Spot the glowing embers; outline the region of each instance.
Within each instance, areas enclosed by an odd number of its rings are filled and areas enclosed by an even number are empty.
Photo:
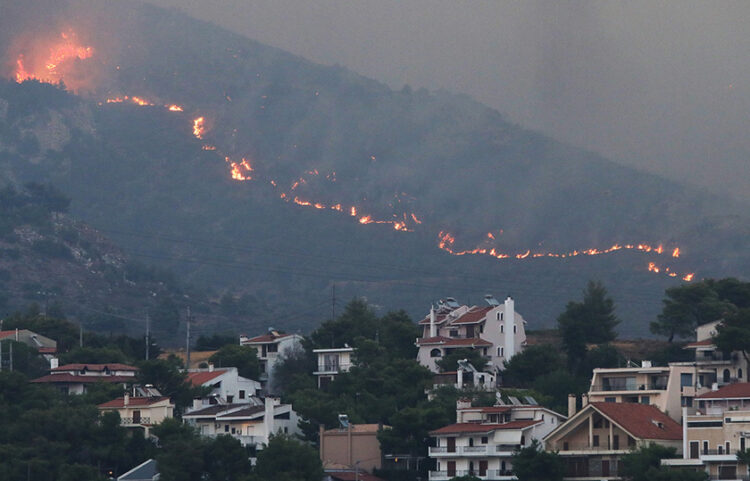
[[[205,117],[199,117],[193,120],[193,135],[198,139],[203,139],[206,131],[205,124]]]
[[[47,47],[40,47],[38,41],[32,43],[31,51],[19,53],[16,59],[15,79],[18,83],[32,79],[50,83],[57,83],[66,80],[74,90],[82,85],[74,79],[65,79],[78,62],[89,59],[94,55],[93,47],[82,44],[73,30],[69,30],[60,34],[60,37]]]
[[[616,244],[606,249],[591,248],[582,250],[574,250],[566,253],[538,252],[532,253],[530,249],[520,253],[502,253],[495,247],[479,247],[469,250],[454,250],[455,237],[446,231],[441,231],[438,235],[438,247],[449,254],[457,256],[472,255],[485,255],[501,259],[507,259],[512,258],[521,259],[547,257],[560,258],[601,255],[623,250],[632,250],[660,255],[666,253],[662,244],[655,247],[648,244]],[[681,276],[668,267],[660,267],[654,262],[649,262],[647,268],[648,272],[665,274],[671,277],[680,277],[685,281],[692,281],[696,274],[690,273]],[[676,258],[680,257],[680,250],[677,246],[671,253],[671,257]],[[488,232],[487,239],[495,240],[494,234]]]
[[[225,161],[230,165],[231,169],[231,176],[233,180],[243,181],[252,180],[252,176],[250,174],[254,170],[247,158],[242,158],[240,162],[233,162],[229,157],[225,157]]]

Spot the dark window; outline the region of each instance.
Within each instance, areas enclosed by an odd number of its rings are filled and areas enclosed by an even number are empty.
[[[481,443],[483,444],[487,444],[488,442],[488,437],[484,436],[486,437],[481,437]],[[743,440],[744,442],[744,439]]]
[[[230,405],[233,401],[234,396],[232,395],[227,395],[227,403],[230,403]]]
[[[614,435],[613,438],[613,450],[618,450],[619,448],[619,437],[618,435]]]
[[[730,382],[730,376],[731,378],[730,371],[727,369],[726,368],[723,372],[723,382],[726,383]]]
[[[597,435],[593,435],[593,445],[594,447],[598,447],[599,445],[599,436]]]
[[[636,443],[635,444],[635,439],[629,436],[628,437],[627,441],[628,447],[634,447]]]
[[[269,344],[267,348],[267,352],[272,353],[273,353],[277,352],[278,348],[277,344]]]
[[[140,410],[134,410],[133,413],[133,424],[139,424],[141,421],[141,414]]]
[[[290,419],[290,412],[288,411],[283,413],[282,413],[275,415],[274,414],[274,419]]]
[[[224,427],[224,431],[227,432],[229,432],[229,425],[225,425]]]
[[[610,403],[614,403],[616,402],[616,398],[614,397],[605,397],[604,401]]]
[[[703,454],[706,455],[708,454],[709,450],[709,445],[708,441],[704,441],[703,444]],[[689,428],[689,425],[688,426]]]
[[[239,390],[239,398],[241,399],[245,399],[245,394],[246,394],[245,390]]]
[[[692,374],[690,373],[682,373],[680,378],[681,386],[682,387],[688,387],[692,386]]]
[[[563,445],[563,450],[565,451],[569,450],[569,444],[568,442],[564,442]]]
[[[513,332],[516,333],[517,329],[516,330],[516,325],[514,325],[513,328]]]
[[[745,451],[746,447],[746,440],[744,437],[740,437],[740,451]]]
[[[737,376],[739,381],[742,381],[743,376],[743,372],[741,368],[740,367],[737,371]]]
[[[459,333],[458,334],[458,330],[450,330],[449,333],[450,337],[458,337]]]
[[[641,404],[646,404],[646,405],[650,404],[650,397],[648,396],[642,396],[641,399]]]
[[[442,357],[442,355],[440,349],[435,348],[430,351],[430,357],[434,358],[437,357]]]

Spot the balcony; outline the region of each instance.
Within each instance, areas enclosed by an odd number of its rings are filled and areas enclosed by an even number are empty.
[[[348,372],[350,369],[352,363],[326,363],[318,365],[318,369],[313,373],[314,375],[329,374],[337,374],[343,372]]]
[[[151,423],[150,417],[141,417],[137,419],[129,418],[121,418],[121,426],[133,426],[150,425]]]
[[[444,457],[457,456],[481,456],[486,455],[491,451],[485,444],[480,446],[456,446],[453,451],[448,451],[447,446],[433,447],[429,447],[429,455],[432,456]]]
[[[627,383],[611,385],[613,384],[596,384],[591,386],[591,392],[627,392],[634,391],[632,392],[643,391],[662,391],[667,389],[667,383],[658,382],[660,383]]]
[[[455,470],[455,472],[441,471],[429,471],[429,481],[446,481],[456,477],[467,476],[471,475],[483,480],[496,480],[507,481],[514,480],[517,478],[508,470],[503,471],[496,469],[489,469],[483,474],[476,470]]]

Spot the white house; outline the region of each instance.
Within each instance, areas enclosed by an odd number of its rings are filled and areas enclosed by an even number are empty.
[[[319,388],[327,386],[339,373],[348,372],[353,364],[352,356],[355,349],[347,346],[342,348],[318,349],[312,350],[318,356],[318,369],[313,373],[317,378]]]
[[[259,394],[262,385],[257,381],[251,380],[238,375],[237,367],[215,368],[210,364],[208,369],[189,370],[187,374],[187,381],[196,387],[202,386],[211,388],[210,394],[201,400],[201,405],[242,403],[247,402],[248,399]]]
[[[48,375],[35,379],[29,382],[48,384],[55,386],[66,394],[84,394],[90,384],[100,382],[120,384],[124,387],[135,382],[138,369],[132,366],[116,363],[109,364],[70,364],[52,368]]]
[[[460,305],[452,298],[440,302],[437,309],[432,307],[428,316],[418,323],[423,327],[423,335],[415,341],[419,349],[417,358],[418,362],[434,372],[440,372],[436,362],[454,349],[467,348],[477,350],[488,359],[491,371],[498,372],[504,368],[504,362],[510,359],[526,346],[525,321],[519,313],[515,311],[513,298],[509,297],[501,304],[491,296],[484,296],[488,305],[483,307]]]
[[[267,334],[250,338],[241,334],[239,341],[240,345],[252,347],[256,349],[258,357],[260,360],[262,373],[260,379],[262,387],[267,390],[269,386],[273,386],[273,370],[281,354],[300,346],[303,339],[302,335],[279,333],[271,328]]]
[[[429,433],[435,440],[435,446],[429,448],[429,457],[435,462],[436,470],[429,472],[429,479],[433,481],[442,481],[457,477],[470,475],[489,480],[508,480],[515,479],[511,472],[512,468],[511,459],[514,449],[527,446],[534,440],[540,441],[565,421],[565,417],[553,411],[535,404],[499,405],[488,407],[473,407],[470,401],[460,399],[457,403],[457,422]]]
[[[250,446],[261,450],[264,444],[268,443],[270,435],[280,433],[292,435],[302,434],[298,426],[299,417],[289,404],[282,404],[278,398],[267,397],[263,400],[254,397],[244,403],[216,405],[189,410],[183,417],[184,421],[199,430],[202,435],[214,437],[220,435],[230,435],[239,440],[243,446]]]

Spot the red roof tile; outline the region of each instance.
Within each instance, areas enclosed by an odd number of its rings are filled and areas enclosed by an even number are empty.
[[[448,314],[436,314],[436,324],[440,324],[444,322],[448,316],[446,315]],[[430,317],[429,315],[423,319],[418,323],[421,325],[430,324]]]
[[[94,371],[98,372],[103,371],[107,368],[111,371],[139,371],[136,367],[124,364],[117,363],[103,364],[92,364],[74,363],[60,366],[51,370],[51,372],[72,371],[82,371],[84,368],[89,371]]]
[[[191,383],[193,386],[198,387],[210,381],[223,374],[228,371],[225,369],[216,369],[212,371],[204,371],[192,372],[188,373],[187,377],[187,381]]]
[[[682,439],[682,427],[677,423],[657,408],[651,405],[632,403],[620,403],[594,402],[590,404],[593,408],[612,421],[620,426],[634,436],[640,439],[651,439],[678,440]]]
[[[16,331],[14,330],[8,330],[4,331],[0,331],[0,339],[2,339],[10,336],[14,336]]]
[[[441,336],[437,336],[435,337],[418,339],[416,344],[423,345],[442,345],[448,347],[454,347],[465,346],[469,347],[474,346],[492,346],[490,342],[480,338],[452,338]]]
[[[39,353],[44,354],[54,353],[57,351],[55,347],[39,347],[38,350]]]
[[[170,399],[167,397],[130,397],[128,403],[128,407],[139,406],[147,406],[161,402]],[[120,397],[115,399],[98,405],[99,408],[124,408],[124,397]]]
[[[79,375],[64,373],[60,373],[58,374],[51,374],[29,381],[33,383],[94,383],[98,382],[113,383],[132,383],[136,381],[136,376],[101,376]]]
[[[243,342],[243,344],[254,343],[268,343],[293,335],[291,334],[279,334],[275,335],[271,334],[264,334],[266,335],[257,336],[253,338],[248,339]]]
[[[463,423],[452,424],[430,432],[431,435],[451,434],[472,433],[488,433],[497,430],[523,429],[542,422],[541,420],[518,420],[506,423],[498,424]]]
[[[493,307],[491,306],[487,306],[482,308],[478,308],[475,306],[463,315],[456,319],[450,324],[471,324],[480,322],[484,320],[487,314]]]
[[[697,399],[725,399],[750,398],[750,383],[734,383],[732,384],[724,385],[716,391],[711,391],[698,396]]]
[[[715,344],[714,343],[713,339],[705,339],[705,340],[693,342],[688,344],[683,347],[686,349],[712,346]]]

